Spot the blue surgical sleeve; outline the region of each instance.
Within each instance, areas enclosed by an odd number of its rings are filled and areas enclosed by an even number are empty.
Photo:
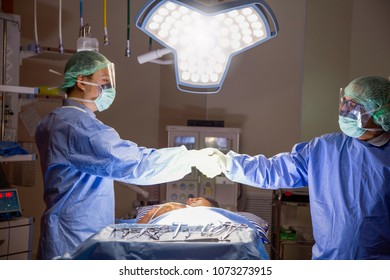
[[[71,131],[70,136],[70,161],[79,170],[94,175],[102,177],[108,177],[116,180],[139,185],[148,185],[181,179],[186,174],[192,171],[188,158],[188,151],[184,146],[180,147],[156,149],[150,148],[140,147],[136,144],[128,140],[122,140],[114,129],[102,124],[91,123],[95,128],[79,128]]]
[[[231,167],[225,174],[230,180],[244,184],[261,188],[275,189],[284,188],[295,188],[304,187],[308,185],[307,161],[305,154],[306,146],[301,144],[300,146],[296,146],[291,153],[281,153],[269,158],[268,158],[263,155],[250,156],[245,154],[238,154],[232,151],[227,154],[231,159]]]

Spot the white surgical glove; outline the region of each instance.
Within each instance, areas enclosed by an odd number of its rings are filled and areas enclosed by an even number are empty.
[[[230,169],[231,163],[231,157],[222,153],[220,150],[212,148],[213,149],[209,148],[213,151],[212,152],[211,156],[217,158],[218,163],[220,166],[221,172],[225,173]]]
[[[212,178],[222,173],[221,167],[220,160],[218,156],[213,153],[215,149],[209,148],[204,148],[206,149],[198,150],[189,150],[190,163],[192,167],[193,166],[194,166],[207,177]]]

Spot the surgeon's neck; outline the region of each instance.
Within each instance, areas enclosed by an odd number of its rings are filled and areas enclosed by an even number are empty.
[[[362,136],[357,139],[364,141],[368,141],[377,137],[384,133],[387,133],[384,131],[366,131]]]
[[[382,130],[382,127],[375,123],[372,117],[371,117],[363,128],[370,129],[375,129],[373,130],[366,130],[366,131],[361,137],[357,138],[362,141],[368,141],[373,139],[385,133],[386,132]],[[381,129],[379,130],[374,130],[376,129]]]
[[[75,101],[85,106],[91,110],[93,112],[94,112],[98,111],[97,106],[92,102],[85,102],[81,100],[73,99]],[[72,92],[68,94],[68,98],[72,99],[73,98],[84,99],[85,97],[82,91],[73,90]]]

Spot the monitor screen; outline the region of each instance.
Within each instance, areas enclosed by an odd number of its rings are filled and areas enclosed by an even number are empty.
[[[193,136],[176,136],[174,139],[174,146],[177,147],[183,145],[189,150],[194,149],[196,148],[195,143],[196,145],[196,138]]]
[[[205,146],[215,148],[221,151],[226,151],[230,150],[229,143],[229,138],[223,137],[205,137]]]

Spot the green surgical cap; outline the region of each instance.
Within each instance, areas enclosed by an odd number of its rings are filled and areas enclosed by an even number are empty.
[[[367,76],[358,78],[350,82],[350,84],[346,87],[344,91],[344,95],[353,99],[358,103],[364,106],[367,111],[373,111],[377,110],[373,115],[374,122],[382,127],[386,131],[390,131],[390,81],[382,77],[376,76]]]
[[[79,75],[88,76],[94,73],[99,70],[104,68],[108,66],[110,62],[106,57],[101,54],[94,51],[81,51],[74,54],[68,61],[65,67],[64,76],[64,81],[60,88],[64,91],[68,88],[73,87],[76,82],[76,80]]]

